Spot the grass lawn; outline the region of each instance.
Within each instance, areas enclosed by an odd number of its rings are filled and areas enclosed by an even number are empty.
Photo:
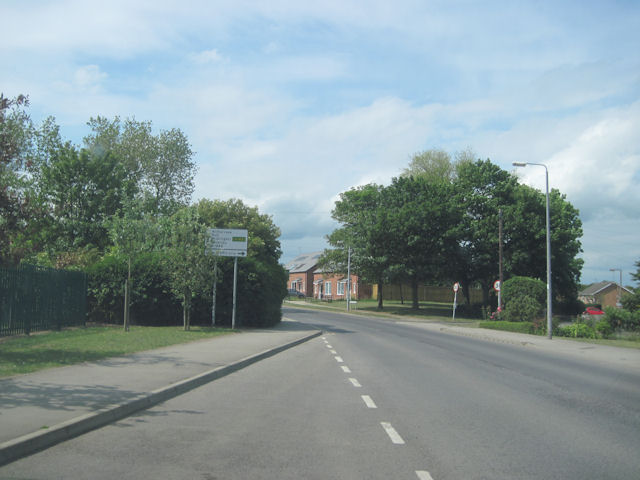
[[[232,333],[230,329],[199,327],[192,327],[190,331],[185,331],[180,327],[140,327],[132,326],[129,332],[124,332],[121,326],[101,326],[99,327],[76,328],[55,332],[43,332],[28,336],[8,337],[0,339],[0,377],[4,377],[32,372],[46,368],[63,366],[127,354]]]

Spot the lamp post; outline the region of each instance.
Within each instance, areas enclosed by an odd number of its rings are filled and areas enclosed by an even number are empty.
[[[614,271],[618,271],[620,274],[620,279],[617,290],[617,302],[616,306],[619,307],[621,306],[621,297],[622,277],[622,271],[621,269],[613,268],[608,269],[613,272]]]
[[[527,165],[540,166],[544,167],[545,171],[546,187],[546,239],[547,283],[547,322],[548,338],[552,339],[552,295],[551,272],[551,253],[550,230],[550,215],[548,169],[546,165],[538,163],[520,162],[513,162],[513,166],[518,167],[526,167]]]

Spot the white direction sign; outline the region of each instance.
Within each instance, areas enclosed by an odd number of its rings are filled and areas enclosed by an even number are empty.
[[[209,229],[210,239],[208,246],[209,251],[216,256],[231,257],[247,257],[248,230],[244,229]]]

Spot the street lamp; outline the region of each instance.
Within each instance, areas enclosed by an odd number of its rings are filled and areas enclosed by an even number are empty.
[[[550,231],[550,218],[549,197],[549,193],[548,170],[546,165],[538,163],[520,162],[513,162],[513,166],[518,167],[526,167],[527,165],[540,166],[545,167],[546,189],[546,239],[547,283],[547,322],[548,338],[552,339],[552,296],[551,273],[551,254]]]
[[[621,297],[622,277],[622,271],[621,269],[613,268],[608,269],[613,272],[614,271],[618,271],[620,274],[620,281],[618,285],[617,292],[617,305],[615,306],[620,307],[621,305]]]

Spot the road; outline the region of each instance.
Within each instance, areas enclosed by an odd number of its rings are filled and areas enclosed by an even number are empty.
[[[499,344],[371,318],[289,309],[285,316],[324,329],[323,336],[115,424],[79,437],[0,469],[0,478],[49,479],[53,478],[260,479],[639,479],[640,475],[640,377],[638,370],[607,367],[585,360],[535,351],[522,345]]]

